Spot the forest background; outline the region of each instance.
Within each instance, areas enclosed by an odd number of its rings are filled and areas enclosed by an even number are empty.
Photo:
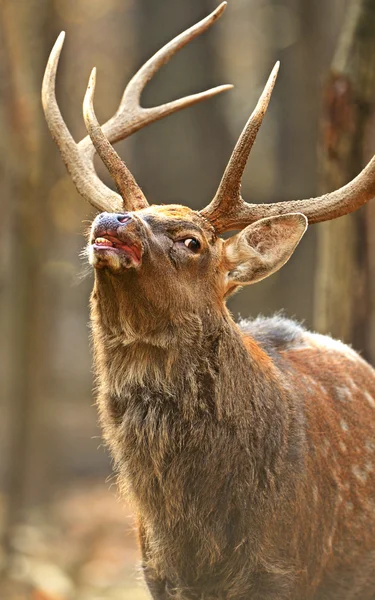
[[[93,277],[80,255],[94,211],[77,195],[45,123],[40,100],[41,81],[48,55],[60,30],[68,32],[58,72],[58,101],[70,129],[77,141],[85,136],[81,105],[92,66],[98,67],[96,110],[100,123],[108,119],[116,109],[127,81],[146,59],[169,40],[218,6],[213,0],[0,0],[0,332],[0,511],[2,595],[7,600],[101,600],[146,598],[136,573],[137,554],[130,511],[117,502],[108,455],[102,445],[96,422],[89,336],[88,303]],[[309,197],[341,186],[356,174],[375,151],[375,0],[230,0],[226,13],[215,26],[181,52],[149,84],[141,100],[147,107],[222,83],[234,83],[234,90],[153,124],[116,146],[152,203],[182,203],[196,209],[205,206],[213,196],[233,146],[257,100],[275,60],[281,60],[281,68],[273,97],[243,180],[243,196],[250,202],[269,202]],[[277,274],[235,296],[228,304],[234,316],[269,315],[281,310],[313,329],[339,337],[353,346],[375,364],[375,202],[336,222],[311,226],[291,261]],[[97,170],[108,185],[113,185],[99,160]]]

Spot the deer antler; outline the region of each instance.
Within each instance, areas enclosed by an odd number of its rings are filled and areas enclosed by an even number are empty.
[[[202,216],[210,220],[218,232],[225,231],[232,226],[232,221],[238,219],[238,215],[241,215],[245,204],[240,194],[241,181],[248,157],[252,148],[266,112],[271,96],[278,72],[280,63],[278,61],[274,67],[258,102],[237,142],[225,171],[215,196],[211,203],[207,207],[201,211]]]
[[[60,34],[52,50],[46,67],[42,89],[42,101],[46,119],[53,138],[57,144],[66,166],[80,194],[97,209],[101,211],[118,212],[124,210],[124,200],[126,209],[135,209],[145,206],[147,202],[137,184],[115,151],[109,148],[110,144],[122,140],[143,127],[168,115],[230,89],[232,85],[224,85],[196,94],[191,95],[153,108],[144,108],[140,106],[140,96],[147,83],[160,68],[164,64],[179,50],[189,42],[209,28],[223,13],[228,3],[224,2],[208,16],[175,38],[167,44],[145,63],[127,85],[118,109],[114,116],[106,122],[101,131],[94,114],[91,101],[91,111],[89,106],[91,90],[86,96],[85,111],[85,119],[90,135],[77,144],[72,137],[63,119],[56,100],[55,85],[57,67],[65,36],[64,31]],[[100,180],[95,171],[93,161],[96,149],[107,166],[111,164],[110,170],[123,197],[110,189]]]
[[[241,196],[240,192],[242,176],[251,150],[267,109],[278,72],[279,63],[276,63],[255,109],[240,136],[234,149],[218,189],[214,198],[209,205],[199,213],[210,221],[218,233],[234,230],[239,230],[256,221],[263,218],[297,212],[302,213],[308,218],[309,223],[316,223],[337,218],[354,211],[370,200],[375,197],[375,156],[356,178],[338,190],[315,198],[266,204],[250,204],[245,202]]]
[[[85,124],[91,140],[95,148],[115,182],[116,186],[122,197],[124,210],[137,210],[147,207],[148,203],[142,191],[136,182],[133,176],[119,156],[104,134],[97,120],[93,106],[93,98],[95,90],[96,78],[96,67],[92,71],[83,104],[83,113]]]

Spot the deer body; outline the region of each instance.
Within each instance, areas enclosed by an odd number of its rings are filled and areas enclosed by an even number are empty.
[[[55,96],[55,76],[64,37],[59,36],[46,67],[42,96],[47,122],[80,194],[102,212],[93,221],[86,253],[95,272],[91,311],[100,419],[119,474],[120,487],[133,504],[137,516],[144,575],[154,600],[375,600],[375,371],[351,349],[329,338],[307,332],[297,324],[278,317],[235,324],[225,306],[226,299],[241,286],[255,283],[277,271],[291,256],[310,223],[333,219],[357,209],[375,196],[375,156],[355,179],[336,191],[317,198],[261,205],[245,203],[240,194],[241,176],[268,105],[279,66],[275,66],[256,107],[236,144],[214,199],[200,212],[178,205],[150,206],[128,169],[111,145],[147,124],[191,104],[229,88],[225,86],[146,110],[138,102],[146,82],[175,52],[214,22],[226,7],[224,2],[216,11],[166,45],[140,69],[127,86],[116,114],[101,128],[92,108],[96,74],[93,70],[84,101],[84,118],[89,136],[76,145],[60,113]],[[92,166],[97,151],[115,181],[118,193],[104,186]],[[219,236],[227,231],[238,231],[226,241]]]
[[[93,335],[99,384],[98,402],[104,433],[116,462],[120,484],[133,501],[138,517],[145,576],[154,598],[271,599],[326,599],[373,598],[375,589],[375,372],[351,349],[333,340],[304,331],[299,325],[277,318],[235,325],[227,312],[208,320],[195,315],[174,324],[170,331],[153,331],[153,340],[129,340],[114,310],[111,326],[102,327],[102,306],[114,301],[110,274],[99,272],[92,300]]]

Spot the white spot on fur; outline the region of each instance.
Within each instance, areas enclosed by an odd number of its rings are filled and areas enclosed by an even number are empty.
[[[362,483],[365,483],[367,479],[368,475],[366,470],[362,469],[358,466],[356,466],[356,465],[352,467],[352,471],[357,480],[358,480]]]
[[[344,442],[340,440],[339,443],[339,448],[340,448],[342,452],[346,452],[347,450],[347,448]]]
[[[322,441],[322,447],[323,453],[326,457],[331,447],[330,441],[326,438],[325,437]]]
[[[312,386],[316,385],[315,384],[315,382],[311,377],[304,375],[303,376],[303,381],[306,386],[309,390],[310,391],[312,391]]]
[[[319,391],[322,395],[326,395],[327,394],[327,390],[326,389],[322,384],[318,384],[318,387]]]
[[[343,431],[346,432],[349,430],[349,426],[348,425],[344,419],[343,418],[340,422],[340,426]]]
[[[375,449],[375,443],[371,440],[366,440],[364,445],[366,450],[371,453],[374,453]]]
[[[312,377],[310,378],[311,384],[315,387],[317,387],[319,385],[317,381],[313,378]]]
[[[353,392],[357,392],[358,391],[358,387],[356,383],[350,378],[347,379],[347,384],[351,389]]]
[[[375,408],[375,402],[374,398],[370,395],[368,391],[366,391],[365,390],[364,395],[369,405],[373,408]]]
[[[336,393],[339,400],[346,403],[352,401],[352,394],[349,388],[345,386],[339,386],[341,387],[336,387]]]
[[[346,504],[347,511],[348,510],[350,511],[353,510],[354,506],[352,502],[350,501],[349,500]]]

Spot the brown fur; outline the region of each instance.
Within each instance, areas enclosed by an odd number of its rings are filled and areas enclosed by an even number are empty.
[[[236,325],[225,307],[224,297],[243,282],[243,274],[252,272],[250,260],[263,261],[264,272],[273,272],[292,252],[305,226],[300,218],[290,217],[284,230],[277,229],[272,257],[255,242],[247,253],[245,240],[254,240],[265,225],[254,226],[234,243],[217,239],[208,223],[184,207],[152,207],[133,214],[131,223],[116,230],[120,240],[137,240],[143,248],[142,265],[128,265],[126,257],[113,259],[102,252],[100,265],[91,253],[91,262],[97,267],[91,303],[93,339],[98,386],[98,406],[104,435],[114,458],[122,492],[131,500],[136,511],[145,578],[154,600],[343,600],[375,598],[375,372],[354,351],[327,338],[308,333],[294,323],[275,318]],[[188,223],[196,227],[202,249],[195,255],[179,243],[181,237],[193,235]],[[98,220],[94,222],[91,243],[101,228]],[[241,256],[237,262],[233,249],[241,246]],[[285,227],[277,220],[266,227]]]

